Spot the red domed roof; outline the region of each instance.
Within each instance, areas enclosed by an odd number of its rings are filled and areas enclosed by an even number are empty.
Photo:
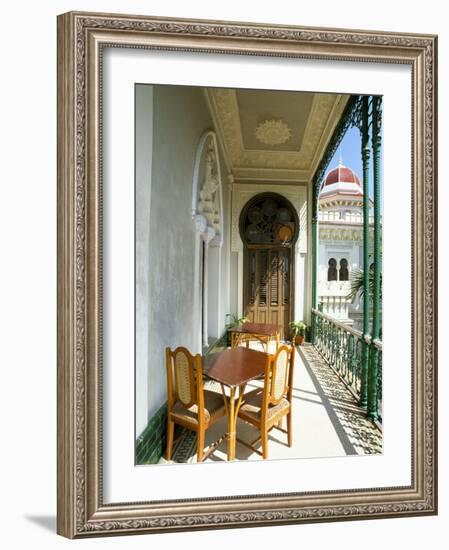
[[[339,166],[331,170],[328,174],[324,182],[324,186],[330,185],[336,183],[354,183],[360,186],[360,180],[353,170],[340,164]]]

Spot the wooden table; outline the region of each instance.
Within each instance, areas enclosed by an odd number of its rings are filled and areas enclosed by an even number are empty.
[[[228,417],[227,450],[228,460],[235,460],[236,436],[236,429],[237,417],[240,407],[247,382],[262,377],[269,357],[266,353],[248,348],[238,347],[237,348],[229,349],[219,353],[210,355],[204,358],[203,373],[208,377],[219,382],[221,386],[226,412]],[[228,399],[225,390],[225,386],[229,388],[230,394]],[[239,391],[238,399],[236,393],[237,387]]]
[[[249,339],[254,338],[264,343],[266,347],[266,351],[268,351],[268,344],[271,339],[275,338],[276,342],[276,349],[279,347],[281,327],[275,324],[255,323],[244,323],[243,325],[234,327],[229,329],[231,336],[231,344],[232,348],[237,347],[242,341],[246,341],[248,346]]]

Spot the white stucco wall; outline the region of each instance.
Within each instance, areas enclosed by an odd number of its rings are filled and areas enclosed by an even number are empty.
[[[166,400],[165,347],[183,346],[193,349],[195,345],[195,330],[192,322],[194,309],[192,288],[194,275],[194,232],[190,209],[191,201],[193,167],[198,140],[211,123],[200,91],[196,89],[166,86],[154,86],[154,127],[149,256],[150,288],[150,301],[149,316],[150,324],[149,343],[151,359],[148,364],[148,417],[149,419]]]
[[[165,347],[184,346],[197,353],[197,327],[195,323],[200,305],[194,299],[194,285],[196,232],[191,210],[192,198],[192,182],[196,149],[202,135],[213,128],[201,90],[197,88],[166,86],[138,86],[136,118],[136,437],[142,432],[148,421],[167,399],[166,386]],[[224,288],[228,285],[229,224],[225,214],[223,222],[223,246],[212,254],[217,260],[211,277],[217,277],[220,269],[220,279]],[[211,320],[217,333],[224,328],[224,316],[229,310],[226,291],[219,295],[220,303],[213,306],[217,316]],[[227,192],[223,189],[223,210],[227,209]],[[219,162],[223,165],[220,154]]]
[[[136,113],[140,114],[136,118],[136,135],[135,212],[136,223],[135,240],[135,341],[136,349],[140,351],[135,354],[136,383],[136,434],[141,433],[147,424],[148,414],[148,395],[149,391],[148,368],[150,361],[149,338],[150,334],[149,317],[148,313],[151,306],[150,302],[149,265],[151,185],[153,136],[153,85],[137,85],[135,89]]]

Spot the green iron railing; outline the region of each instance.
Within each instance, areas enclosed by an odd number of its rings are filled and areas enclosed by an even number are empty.
[[[311,220],[312,230],[311,236],[312,268],[312,315],[311,338],[316,348],[356,397],[361,407],[366,410],[367,416],[375,422],[382,419],[382,344],[380,340],[381,330],[381,148],[382,122],[382,97],[364,95],[351,97],[333,134],[329,144],[313,177],[313,188]],[[363,332],[357,331],[345,324],[319,311],[317,290],[318,276],[319,196],[325,171],[348,128],[353,126],[358,127],[361,135],[362,181],[363,193],[363,252],[364,288],[369,289],[370,255],[370,246],[373,245],[374,267],[374,289],[371,298],[368,291],[363,294],[364,313],[363,320]],[[371,172],[373,177],[373,206],[374,236],[371,244],[370,229],[371,206],[370,199],[370,178]],[[371,156],[373,160],[372,169],[370,163]],[[372,305],[372,318],[370,313]]]
[[[370,337],[364,338],[363,333],[334,318],[312,308],[312,321],[315,335],[314,346],[359,402],[362,398],[362,370],[365,345],[365,341],[369,351],[370,359],[375,349],[378,357],[377,388],[377,416],[381,421],[382,413],[382,342],[378,340],[373,341]]]
[[[382,342],[379,340],[373,340],[372,345],[377,351],[377,412],[377,417],[380,422],[382,421]]]

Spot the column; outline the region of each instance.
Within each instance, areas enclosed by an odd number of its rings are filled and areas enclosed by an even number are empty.
[[[208,325],[207,312],[208,282],[208,241],[204,238],[203,257],[203,275],[202,280],[203,284],[202,289],[202,344],[203,348],[208,346]]]
[[[361,407],[367,407],[368,399],[368,378],[369,364],[370,308],[369,279],[370,260],[369,255],[369,183],[370,156],[369,129],[369,96],[362,97],[362,115],[361,126],[362,140],[361,147],[363,182],[363,261],[364,283],[363,306],[363,332],[364,336],[362,360],[361,383]]]
[[[381,161],[381,97],[376,95],[373,99],[372,149],[373,147],[374,209],[374,236],[373,240],[374,270],[373,277],[374,281],[373,298],[373,310],[372,341],[379,340],[380,334],[381,281],[381,187],[380,165]],[[368,387],[368,416],[376,421],[378,417],[377,403],[378,395],[378,349],[371,343],[371,360],[369,372]]]
[[[209,346],[208,337],[208,330],[209,326],[208,319],[208,296],[209,292],[208,288],[209,272],[209,248],[211,240],[213,239],[216,233],[214,229],[208,226],[203,235],[204,247],[203,266],[202,307],[202,329],[203,327],[202,342],[203,348]]]
[[[318,280],[318,202],[320,183],[316,176],[313,181],[312,195],[311,238],[312,242],[311,244],[312,252],[311,256],[312,268],[312,309],[317,309],[318,303],[317,288]],[[316,319],[314,314],[312,313],[311,337],[312,343],[315,343],[317,326],[316,328]]]
[[[203,235],[207,229],[207,219],[201,214],[197,214],[194,218],[196,236],[195,237],[194,281],[193,299],[194,303],[194,335],[195,340],[193,347],[196,353],[201,353],[203,348],[203,333],[202,329],[203,311]]]

